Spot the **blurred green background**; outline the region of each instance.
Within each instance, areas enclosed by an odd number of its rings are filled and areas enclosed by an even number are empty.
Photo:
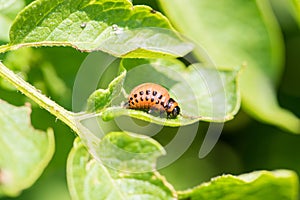
[[[198,153],[205,133],[208,127],[208,123],[200,123],[199,130],[196,138],[186,153],[172,165],[160,171],[175,188],[180,190],[194,186],[208,180],[212,177],[226,173],[239,174],[262,169],[271,170],[284,168],[294,170],[300,175],[300,136],[285,132],[275,127],[258,122],[248,116],[241,110],[235,119],[225,124],[224,130],[219,141],[211,153],[203,159],[198,159]],[[49,47],[33,49],[23,49],[0,56],[1,60],[48,96],[69,110],[72,110],[72,89],[76,74],[87,53],[83,53],[70,48]],[[26,190],[18,197],[13,199],[47,200],[48,199],[65,200],[69,199],[66,181],[66,159],[75,135],[69,128],[33,103],[32,120],[34,127],[45,130],[49,127],[53,127],[55,132],[56,146],[56,152],[51,162],[39,180],[30,188]],[[299,54],[300,44],[300,35],[299,28],[291,14],[274,0],[272,6],[281,26],[285,45],[285,69],[278,88],[278,98],[281,106],[290,110],[300,118],[300,58]],[[22,105],[26,102],[32,102],[14,89],[4,81],[0,79],[0,98],[5,100],[15,105]],[[177,130],[172,128],[164,128],[162,132],[154,137],[163,145],[172,139]],[[155,10],[160,9],[154,0],[135,0],[133,4],[144,4],[152,6]],[[31,2],[27,0],[26,4]]]

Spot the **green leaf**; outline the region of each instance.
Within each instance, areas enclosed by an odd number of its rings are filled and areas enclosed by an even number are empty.
[[[21,10],[23,9],[25,5],[25,1],[23,0],[17,0],[19,1],[13,0],[0,0],[0,13],[1,13],[5,15],[10,19],[13,20],[20,11]]]
[[[3,62],[5,65],[9,66],[9,68],[19,74],[17,75],[21,77],[22,77],[23,80],[27,81],[27,75],[34,64],[39,56],[36,53],[33,48],[24,48],[14,51],[8,52],[5,56],[5,58]],[[0,86],[5,89],[8,90],[17,90],[16,88],[11,85],[8,81],[4,79],[0,79]]]
[[[19,11],[25,6],[25,2],[22,0],[17,0],[19,1],[13,0],[0,0],[0,41],[7,42],[9,41],[9,29],[13,22],[13,20]]]
[[[9,41],[9,36],[8,34],[11,22],[11,20],[10,20],[5,16],[0,13],[0,41],[4,41],[7,42]]]
[[[37,0],[31,4],[18,15],[10,31],[11,48],[18,48],[22,46],[51,46],[55,45],[66,46],[71,46],[83,51],[90,51],[101,50],[116,56],[133,57],[143,56],[152,57],[162,55],[182,56],[189,52],[193,47],[191,43],[183,41],[172,29],[171,25],[165,17],[158,12],[153,13],[151,8],[147,6],[133,6],[130,1],[124,0],[57,0],[53,1],[43,0]]]
[[[67,166],[68,171],[67,172],[68,184],[72,199],[103,199],[107,200],[124,199],[175,199],[176,195],[175,192],[165,180],[164,178],[155,171],[151,172],[152,171],[141,173],[132,173],[128,171],[120,171],[106,165],[107,163],[99,162],[92,158],[78,138],[74,143],[74,146],[69,155]],[[107,155],[117,153],[117,155],[110,158],[111,159],[116,159],[112,162],[122,165],[123,160],[132,159],[131,162],[135,162],[140,166],[148,166],[151,161],[160,154],[162,148],[155,141],[150,138],[141,137],[136,135],[119,132],[114,132],[107,135],[100,147],[100,148],[107,147],[103,153]],[[143,157],[124,157],[124,153],[118,154],[122,151],[128,152],[128,155],[138,153],[147,153],[150,157],[145,161]],[[134,166],[133,165],[125,166],[127,170]],[[120,148],[118,152],[115,151],[116,147]],[[111,141],[111,145],[106,145]],[[152,167],[155,163],[151,163]]]
[[[107,89],[99,89],[92,93],[88,100],[87,105],[87,110],[90,111],[96,110],[99,111],[108,106],[112,102],[113,98],[114,98],[120,94],[122,89],[123,83],[126,73],[124,70],[121,74],[110,83]]]
[[[160,144],[148,137],[141,135],[135,135],[130,133],[118,132],[111,132],[110,134],[106,135],[100,143],[99,152],[100,157],[103,163],[110,166],[112,168],[117,169],[122,171],[139,172],[147,172],[155,170],[155,165],[156,159],[160,156],[165,154],[164,149],[160,145]]]
[[[294,114],[287,110],[280,107],[276,97],[276,84],[280,78],[283,69],[283,51],[282,36],[271,12],[267,1],[245,1],[231,0],[224,2],[205,0],[191,0],[185,1],[175,0],[173,1],[160,1],[160,2],[166,13],[177,28],[204,48],[217,66],[235,66],[245,62],[247,65],[241,76],[241,84],[242,104],[245,110],[255,118],[267,123],[272,124],[295,133],[299,133],[300,121]]]
[[[293,0],[292,2],[294,3],[295,9],[296,18],[297,18],[299,25],[300,23],[300,0]]]
[[[17,196],[23,190],[31,186],[39,177],[51,159],[54,152],[54,135],[52,129],[48,129],[47,133],[34,129],[30,124],[30,114],[31,110],[28,106],[18,107],[13,106],[3,101],[0,101],[0,195]]]
[[[190,190],[179,192],[179,199],[185,199],[196,200],[194,199],[217,200],[221,199],[224,200],[232,200],[236,199],[251,200],[262,200],[260,199],[271,200],[277,199],[284,200],[294,200],[298,199],[298,178],[295,172],[285,170],[278,170],[273,172],[265,171],[258,171],[238,176],[226,175],[220,176],[215,178],[210,181]]]
[[[179,116],[175,119],[167,119],[164,117],[154,116],[143,111],[128,109],[121,105],[120,101],[127,102],[127,97],[121,96],[113,101],[110,107],[105,109],[99,110],[97,106],[89,110],[94,110],[101,113],[102,119],[107,121],[121,115],[125,115],[139,119],[169,126],[178,126],[190,124],[200,120],[207,121],[223,122],[232,119],[238,110],[240,105],[240,100],[237,87],[238,70],[224,70],[205,67],[199,64],[194,64],[186,68],[182,62],[175,59],[123,59],[121,66],[127,70],[126,78],[124,84],[124,90],[128,93],[136,86],[145,82],[150,82],[157,83],[168,89],[172,97],[178,102],[181,109],[182,116]],[[103,103],[103,98],[94,98],[106,94],[103,90],[96,91],[97,96],[93,94],[89,99],[93,104],[97,105]],[[111,99],[114,97],[108,97]]]

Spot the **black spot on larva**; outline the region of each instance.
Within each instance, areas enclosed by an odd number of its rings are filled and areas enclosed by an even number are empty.
[[[134,105],[134,102],[132,100],[131,104]]]
[[[159,100],[156,100],[156,104],[159,104]]]
[[[138,101],[139,100],[135,99],[135,102],[138,103]]]
[[[140,91],[139,94],[142,95],[145,93],[142,91]]]
[[[162,100],[161,105],[164,106],[164,102]]]
[[[149,97],[147,95],[146,98],[145,98],[147,102],[149,99]]]
[[[160,94],[158,97],[158,99],[162,99],[162,95]]]
[[[133,100],[133,97],[130,97],[130,100]]]
[[[146,95],[149,95],[150,94],[150,90],[146,90]]]
[[[140,97],[140,100],[143,101],[143,97]]]
[[[154,97],[152,97],[151,100],[151,102],[154,102]]]
[[[134,94],[135,99],[137,96],[137,94]]]
[[[156,96],[157,95],[157,91],[153,91],[153,96]]]

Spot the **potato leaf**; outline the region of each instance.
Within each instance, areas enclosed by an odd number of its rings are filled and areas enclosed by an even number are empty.
[[[130,160],[134,163],[135,162],[140,166],[148,167],[149,165],[148,161],[151,162],[151,166],[156,166],[153,159],[161,154],[162,147],[155,141],[150,138],[142,137],[135,135],[122,132],[112,132],[106,136],[100,144],[100,149],[105,147],[104,153],[110,157],[111,161],[119,166],[123,165],[122,170],[111,167],[111,163],[107,163],[105,159],[104,162],[99,162],[92,158],[80,141],[79,139],[75,140],[73,149],[70,153],[68,160],[68,175],[68,185],[71,193],[72,199],[102,199],[109,200],[122,199],[126,200],[133,199],[175,199],[176,195],[174,190],[158,172],[152,170],[147,172],[131,171],[137,168],[133,165],[126,165],[127,162],[123,163],[124,160]],[[148,154],[149,158],[143,157],[139,157],[139,155],[144,153]],[[114,154],[113,158],[109,154]],[[135,153],[137,156],[132,157]],[[119,150],[116,152],[116,147]]]
[[[194,47],[191,43],[183,41],[172,29],[171,25],[165,17],[158,12],[152,12],[152,8],[145,6],[133,6],[130,1],[124,0],[56,0],[52,1],[44,0],[37,0],[32,3],[18,15],[10,31],[10,44],[3,50],[18,48],[24,46],[70,46],[83,51],[92,51],[101,50],[111,54],[117,57],[150,57],[162,55],[178,56],[182,56],[189,52]]]
[[[8,42],[9,40],[9,29],[13,22],[13,20],[17,14],[25,5],[25,4],[24,0],[17,0],[19,1],[11,0],[0,0],[0,43],[3,42]]]
[[[204,47],[214,63],[218,66],[235,66],[245,62],[247,65],[241,76],[241,84],[242,104],[244,109],[255,118],[264,122],[275,125],[291,132],[300,133],[300,120],[290,111],[280,107],[276,95],[276,85],[281,75],[283,67],[283,50],[282,37],[273,15],[267,1],[248,1],[228,0],[230,1],[192,0],[185,1],[177,0],[172,1],[160,1],[161,4],[167,15],[179,30],[192,39],[198,44]]]
[[[34,129],[30,123],[30,114],[31,110],[28,106],[18,107],[13,106],[3,101],[0,101],[0,195],[17,196],[23,190],[31,186],[39,177],[51,159],[54,152],[54,135],[52,129],[48,129],[47,133]]]
[[[300,1],[298,0],[293,0],[294,5],[295,9],[295,15],[298,21],[299,26],[300,24]]]
[[[167,119],[163,117],[151,115],[144,111],[128,109],[124,106],[122,106],[122,102],[127,102],[127,98],[118,93],[112,94],[111,91],[109,99],[114,99],[108,107],[104,109],[99,109],[97,105],[103,104],[106,100],[100,97],[105,96],[110,89],[105,90],[99,89],[91,95],[88,102],[93,102],[88,104],[89,110],[92,111],[100,112],[103,120],[109,120],[121,115],[125,115],[139,119],[169,126],[178,126],[190,124],[200,120],[212,122],[223,122],[232,119],[238,110],[240,105],[240,100],[237,87],[238,69],[234,70],[223,70],[203,66],[198,63],[187,67],[180,61],[173,59],[124,59],[121,64],[127,71],[123,87],[128,95],[134,87],[142,83],[147,82],[157,83],[168,89],[171,95],[180,105],[182,114],[175,119]]]
[[[92,111],[96,110],[99,111],[108,106],[112,103],[113,99],[114,98],[118,96],[121,92],[123,86],[123,82],[126,75],[126,73],[124,70],[121,74],[110,83],[107,89],[99,89],[92,93],[92,94],[89,98],[87,104],[87,109],[88,111]]]
[[[298,179],[297,175],[293,172],[288,170],[278,170],[276,171],[257,171],[250,173],[237,176],[229,175],[224,175],[217,177],[213,179],[208,183],[204,183],[197,187],[187,191],[179,192],[179,199],[187,199],[194,200],[198,199],[213,200],[220,200],[218,199],[227,200],[239,199],[250,200],[256,200],[261,199],[270,200],[277,199],[294,200],[298,199]]]

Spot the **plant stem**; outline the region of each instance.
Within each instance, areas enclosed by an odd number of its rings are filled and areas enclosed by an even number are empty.
[[[3,53],[7,51],[11,48],[9,45],[0,45],[0,53]]]
[[[79,132],[78,128],[76,124],[76,120],[74,118],[74,113],[71,112],[62,107],[44,95],[38,90],[36,88],[25,81],[23,79],[13,72],[0,62],[0,76],[2,77],[17,88],[20,91],[29,98],[48,111],[59,119],[66,124],[78,134]]]

